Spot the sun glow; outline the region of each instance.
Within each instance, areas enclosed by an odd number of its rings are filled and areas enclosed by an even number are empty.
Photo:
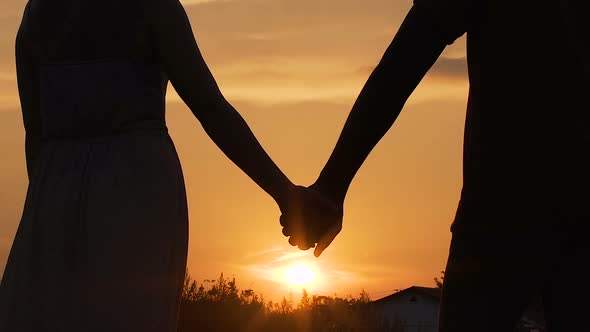
[[[305,265],[302,264],[290,267],[287,271],[286,274],[288,281],[294,284],[299,285],[308,285],[312,283],[315,279],[315,272],[309,267]]]

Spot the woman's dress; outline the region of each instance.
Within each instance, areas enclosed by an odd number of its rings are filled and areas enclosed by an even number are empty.
[[[168,80],[157,63],[142,63],[121,57],[93,61],[39,65],[38,78],[40,112],[43,126],[44,142],[30,180],[23,214],[10,254],[0,288],[0,331],[4,332],[175,331],[179,300],[186,264],[188,215],[183,175],[176,151],[165,124],[165,93]]]

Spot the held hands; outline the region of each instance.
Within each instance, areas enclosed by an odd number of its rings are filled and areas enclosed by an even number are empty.
[[[300,186],[296,186],[291,190],[285,205],[281,207],[282,214],[280,218],[280,222],[283,227],[283,234],[289,238],[289,243],[294,246],[298,247],[302,250],[307,250],[315,247],[314,254],[317,258],[327,248],[342,229],[343,208],[343,202],[335,202],[326,195],[318,185],[315,184],[307,188]]]

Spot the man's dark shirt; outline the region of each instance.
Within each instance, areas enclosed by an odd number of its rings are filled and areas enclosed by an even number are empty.
[[[438,0],[415,0],[416,6],[427,8],[437,17],[450,44],[457,38],[467,32],[467,53],[470,87],[464,139],[464,181],[460,204],[452,231],[502,231],[563,228],[590,222],[590,68],[590,25],[584,15],[590,14],[590,4],[586,1]]]

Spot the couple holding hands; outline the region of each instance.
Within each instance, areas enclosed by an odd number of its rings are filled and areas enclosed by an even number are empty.
[[[548,331],[579,331],[588,308],[589,287],[568,287],[586,284],[586,277],[576,266],[587,260],[590,250],[585,237],[589,216],[590,167],[588,33],[587,2],[572,0],[558,2],[534,1],[417,0],[356,100],[334,150],[316,182],[307,188],[292,184],[265,152],[240,115],[222,95],[198,48],[187,15],[178,0],[28,0],[16,41],[16,66],[26,139],[25,145],[29,185],[23,213],[0,287],[0,332],[176,331],[180,292],[185,271],[188,239],[188,211],[181,167],[165,123],[165,93],[169,81],[218,147],[278,203],[282,213],[280,223],[291,244],[305,250],[314,247],[318,257],[341,231],[346,190],[369,153],[392,126],[410,95],[447,46],[466,32],[470,90],[465,130],[463,191],[452,229],[453,234],[443,287],[439,331],[512,331],[533,294],[542,296]]]

